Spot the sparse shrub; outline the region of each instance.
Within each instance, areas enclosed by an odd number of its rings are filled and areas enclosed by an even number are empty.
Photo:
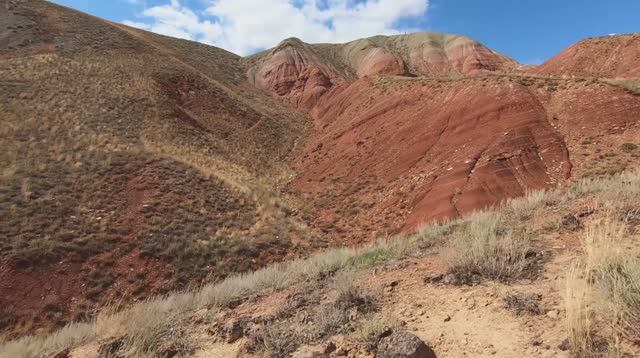
[[[637,150],[639,146],[633,143],[623,143],[620,148],[624,151],[629,153]]]
[[[552,191],[528,191],[524,197],[509,199],[503,207],[499,209],[504,215],[512,217],[519,221],[525,221],[531,218],[535,212],[539,209],[555,205],[558,201],[556,193]]]
[[[581,357],[603,356],[603,352],[611,356],[617,356],[622,347],[620,342],[623,337],[632,342],[640,342],[640,249],[636,246],[629,246],[630,240],[626,226],[610,219],[589,229],[584,241],[585,255],[574,266],[568,276],[565,299],[570,342],[574,354]]]
[[[515,312],[518,315],[526,314],[535,315],[539,315],[541,312],[539,305],[540,298],[542,297],[538,294],[513,293],[515,294],[509,294],[504,298],[505,306],[508,309]]]
[[[635,226],[640,225],[640,207],[626,206],[622,208],[621,207],[619,216],[621,221],[628,225]]]
[[[388,251],[382,248],[377,247],[365,252],[361,255],[357,256],[352,259],[353,265],[357,267],[372,267],[389,260],[390,256]]]
[[[532,273],[534,252],[529,237],[523,232],[516,232],[512,228],[504,226],[501,216],[494,212],[485,212],[477,215],[463,228],[456,231],[444,248],[442,254],[448,266],[448,271],[456,276],[457,280],[462,283],[469,283],[484,278],[489,279],[508,280],[530,275]]]
[[[296,350],[298,344],[300,344],[294,328],[283,324],[277,324],[275,325],[269,325],[264,327],[251,337],[252,339],[247,348],[251,352],[264,352],[269,357],[286,357]]]
[[[370,291],[357,282],[354,272],[347,271],[339,273],[334,279],[332,286],[336,292],[335,305],[344,310],[351,308],[357,308],[359,312],[364,313],[370,312],[375,308],[376,300]]]
[[[531,240],[526,231],[516,230],[519,223],[503,208],[447,223],[425,227],[419,233],[396,240],[381,241],[362,249],[331,249],[307,258],[272,265],[254,272],[231,276],[219,283],[206,285],[198,290],[162,297],[137,304],[119,313],[101,312],[96,323],[70,325],[52,335],[41,337],[28,337],[0,345],[0,356],[17,357],[45,356],[62,348],[73,347],[96,336],[105,337],[119,337],[141,322],[142,330],[132,336],[130,344],[143,348],[156,337],[173,337],[162,331],[185,323],[174,320],[187,312],[206,307],[212,309],[223,307],[253,295],[262,294],[305,282],[311,284],[325,282],[339,272],[357,267],[359,262],[371,262],[377,265],[416,251],[425,246],[443,245],[443,254],[451,272],[457,273],[459,278],[487,278],[506,279],[525,276],[535,267]],[[563,205],[577,198],[593,195],[603,207],[613,208],[615,215],[621,214],[621,209],[634,207],[640,194],[640,173],[636,171],[616,175],[610,178],[591,178],[578,181],[565,191],[552,191],[525,205],[530,208],[539,205]],[[584,265],[576,267],[567,285],[567,320],[572,344],[576,347],[602,347],[593,331],[594,308],[591,304],[596,282],[584,277],[601,277],[599,287],[606,287],[603,283],[607,275],[585,275]],[[302,342],[328,334],[336,327],[336,322],[345,322],[336,329],[353,329],[354,325],[333,300],[327,305],[323,305],[309,314],[315,321],[311,324],[293,324],[290,316],[283,316],[285,327],[273,329],[289,332],[302,326],[309,328],[289,336]],[[620,313],[632,311],[634,294],[619,294],[619,290],[634,286],[629,279],[636,264],[631,258],[640,255],[630,250],[618,250],[626,253],[629,258],[623,265],[611,265],[604,271],[616,274],[617,279],[608,281],[614,283],[608,291],[616,294],[616,306],[619,317],[628,322],[634,322],[634,315]],[[341,302],[369,302],[370,298],[360,299],[363,293],[351,290],[347,284],[342,296]],[[271,345],[281,351],[289,350],[286,341]],[[632,331],[625,327],[625,336],[631,337]],[[376,297],[375,295],[364,291],[364,297]],[[587,250],[592,256],[600,250]],[[614,220],[624,223],[619,216]],[[375,312],[376,304],[369,306]],[[134,343],[138,339],[142,339],[142,343]],[[134,312],[141,309],[144,314]]]
[[[361,321],[354,332],[349,337],[355,344],[363,345],[365,349],[370,352],[375,352],[379,343],[380,339],[391,333],[393,331],[401,327],[401,322],[397,319],[391,317],[376,315],[374,315]]]
[[[301,322],[296,315],[291,315],[258,330],[251,336],[247,347],[250,352],[255,353],[261,352],[271,357],[278,357],[287,356],[303,344],[315,344],[332,335],[347,333],[353,329],[357,319],[352,315],[362,316],[375,311],[376,307],[374,295],[363,286],[359,284],[354,272],[349,271],[340,273],[331,279],[330,289],[333,293],[333,299],[328,303],[317,306],[299,308],[298,312],[303,318]]]

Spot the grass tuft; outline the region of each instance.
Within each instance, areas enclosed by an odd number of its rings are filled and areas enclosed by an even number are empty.
[[[631,236],[627,226],[610,215],[609,219],[590,228],[585,237],[584,244],[585,252],[583,257],[574,265],[567,279],[565,301],[567,312],[567,323],[572,351],[578,356],[585,357],[606,356],[618,356],[623,348],[621,344],[623,339],[636,343],[640,342],[640,248],[632,243],[638,239]]]
[[[444,260],[447,264],[449,272],[455,275],[458,281],[462,283],[469,283],[477,281],[483,278],[487,279],[506,280],[520,278],[531,274],[533,267],[533,247],[529,236],[522,232],[517,232],[505,225],[500,214],[495,212],[479,213],[454,233],[449,241],[445,246],[442,253]]]

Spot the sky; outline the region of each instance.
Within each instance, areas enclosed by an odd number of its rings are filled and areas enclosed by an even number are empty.
[[[640,0],[537,0],[533,1],[513,0],[105,0],[51,0],[57,3],[100,17],[162,34],[202,42],[224,48],[240,55],[248,55],[274,46],[287,37],[297,37],[306,42],[343,42],[381,34],[388,35],[421,31],[447,32],[470,36],[495,50],[526,64],[542,63],[577,41],[587,37],[640,31]]]

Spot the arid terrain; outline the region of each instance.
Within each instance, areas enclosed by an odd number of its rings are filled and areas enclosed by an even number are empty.
[[[585,39],[539,66],[524,66],[466,36],[432,33],[372,37],[343,44],[308,44],[294,38],[253,56],[242,57],[211,46],[142,31],[39,0],[0,0],[0,141],[0,344],[0,357],[238,356],[381,356],[381,341],[397,332],[413,332],[441,357],[481,356],[635,356],[640,338],[640,258],[637,243],[640,203],[640,34]]]

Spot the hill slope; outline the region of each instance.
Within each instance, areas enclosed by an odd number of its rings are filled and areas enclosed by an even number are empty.
[[[196,43],[155,35],[110,23],[44,1],[0,1],[2,23],[9,25],[0,38],[0,107],[3,112],[0,199],[0,329],[26,332],[52,324],[62,324],[75,315],[89,313],[92,307],[107,300],[114,301],[138,299],[261,266],[315,245],[313,234],[300,220],[292,217],[286,199],[277,194],[276,185],[292,174],[287,162],[306,131],[306,118],[257,90],[245,78],[244,59],[226,51]]]
[[[309,45],[295,39],[288,39],[275,48],[250,58],[249,78],[260,88],[308,113],[314,119],[314,128],[295,164],[298,175],[288,188],[312,201],[313,224],[341,241],[362,242],[382,234],[413,230],[426,223],[466,214],[498,203],[508,198],[523,195],[526,191],[563,184],[571,178],[617,171],[639,164],[638,158],[620,149],[624,143],[638,141],[640,121],[640,98],[633,91],[613,85],[606,79],[564,78],[533,76],[522,73],[516,63],[470,39],[453,35],[422,33],[407,36],[371,38],[342,45]],[[437,61],[432,57],[417,54],[445,53]],[[435,63],[441,64],[442,71],[433,71]]]
[[[255,55],[248,58],[251,65],[248,76],[257,87],[287,98],[296,107],[308,111],[312,106],[314,101],[334,85],[368,76],[387,75],[396,75],[442,77],[469,75],[493,71],[507,72],[517,68],[516,62],[491,50],[474,40],[464,36],[434,33],[414,33],[416,34],[393,36],[379,36],[358,40],[344,44],[307,44],[295,38],[285,40],[273,49]]]
[[[640,294],[640,252],[639,237],[640,213],[636,206],[640,198],[640,175],[636,171],[603,179],[582,180],[565,189],[531,193],[493,210],[439,225],[428,226],[416,233],[358,249],[331,249],[305,259],[271,267],[247,275],[235,277],[197,289],[133,305],[120,312],[103,311],[96,322],[70,325],[56,335],[23,338],[0,346],[0,357],[46,356],[95,357],[100,355],[227,357],[327,357],[336,356],[377,357],[386,349],[407,349],[415,345],[384,344],[388,335],[409,331],[441,357],[496,357],[531,356],[554,357],[609,355],[634,356],[640,354],[637,298]]]
[[[537,68],[532,72],[547,75],[554,75],[600,77],[612,77],[635,78],[640,77],[640,33],[591,38],[583,40],[567,49]]]
[[[0,49],[0,109],[3,113],[0,189],[0,330],[10,336],[51,329],[74,319],[84,320],[94,315],[94,308],[108,302],[129,302],[257,268],[324,247],[366,242],[415,229],[432,221],[460,217],[533,190],[562,185],[575,178],[613,173],[640,165],[636,144],[640,141],[640,96],[600,72],[593,78],[561,78],[522,73],[519,64],[464,36],[424,33],[391,37],[379,36],[339,45],[307,44],[292,38],[272,49],[246,59],[207,45],[160,36],[106,21],[38,0],[2,0]],[[622,73],[634,70],[631,62],[617,69]]]

